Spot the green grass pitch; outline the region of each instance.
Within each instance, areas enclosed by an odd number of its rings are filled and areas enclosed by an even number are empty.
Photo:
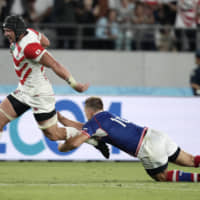
[[[200,183],[161,183],[153,181],[145,172],[140,162],[0,162],[0,200],[59,200],[61,199],[72,200],[149,200],[200,200]],[[186,171],[200,172],[200,169],[182,168],[177,168]],[[169,169],[176,168],[178,167],[170,164]]]

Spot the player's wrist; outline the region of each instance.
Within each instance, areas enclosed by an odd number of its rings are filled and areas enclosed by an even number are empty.
[[[77,85],[77,82],[71,74],[70,77],[66,79],[66,81],[71,87],[75,89]]]

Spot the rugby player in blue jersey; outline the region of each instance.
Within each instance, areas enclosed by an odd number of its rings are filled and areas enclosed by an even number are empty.
[[[87,138],[97,137],[106,142],[126,152],[132,156],[139,158],[148,174],[157,181],[167,181],[176,182],[180,181],[193,182],[200,182],[200,174],[196,173],[189,173],[177,170],[172,170],[168,171],[168,161],[178,165],[190,167],[200,167],[200,156],[194,156],[181,150],[166,134],[150,128],[139,126],[103,110],[103,101],[98,97],[91,97],[85,100],[85,114],[89,121],[84,124],[70,120],[58,113],[58,120],[64,125],[74,127],[75,132],[79,131],[80,134],[75,133],[76,136],[69,139],[62,144],[59,144],[59,150],[63,152],[69,151],[80,146],[83,143],[89,139]]]

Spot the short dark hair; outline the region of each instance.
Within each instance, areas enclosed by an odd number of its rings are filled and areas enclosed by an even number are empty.
[[[103,108],[103,103],[100,97],[90,97],[86,99],[85,103],[85,107],[93,109],[95,111],[102,110]]]

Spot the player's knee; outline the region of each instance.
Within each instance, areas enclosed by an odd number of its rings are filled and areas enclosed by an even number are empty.
[[[6,120],[1,120],[1,117],[0,119],[0,132],[2,132],[4,127],[4,126],[8,123],[4,121]]]
[[[5,124],[1,123],[1,118],[0,120],[0,132],[4,131],[3,130],[4,125]]]
[[[6,115],[6,111],[5,113],[0,107],[0,131],[3,131],[4,126],[10,121],[14,119],[12,118],[7,114]]]
[[[160,173],[154,176],[153,177],[155,181],[160,182],[166,182],[167,180],[167,175],[164,173]]]

